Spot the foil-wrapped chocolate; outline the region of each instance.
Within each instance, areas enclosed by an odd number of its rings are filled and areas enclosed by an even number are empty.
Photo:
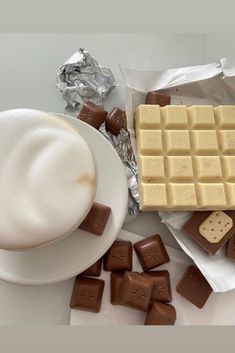
[[[125,112],[116,107],[107,115],[107,119],[102,124],[102,119],[104,120],[107,113],[105,110],[97,106],[102,106],[105,99],[116,86],[112,71],[108,68],[102,67],[87,50],[80,48],[77,52],[72,55],[60,68],[57,73],[57,87],[62,93],[63,97],[67,103],[64,113],[83,120],[99,130],[110,142],[116,150],[124,165],[127,177],[129,192],[129,199],[127,216],[125,221],[128,222],[132,220],[137,216],[139,208],[138,203],[138,198],[137,165],[132,148],[129,132],[126,128],[126,119]],[[81,109],[80,103],[86,102]],[[102,111],[106,113],[101,119]]]
[[[88,100],[98,105],[102,105],[104,100],[116,86],[114,77],[111,70],[108,68],[100,66],[93,56],[86,50],[81,48],[71,56],[60,68],[57,73],[57,87],[62,93],[63,97],[67,103],[66,112],[72,114],[72,115],[79,110],[80,103]]]

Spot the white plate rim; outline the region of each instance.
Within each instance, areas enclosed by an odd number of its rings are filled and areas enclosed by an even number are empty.
[[[122,177],[125,184],[123,188],[124,191],[123,196],[123,205],[127,205],[119,212],[120,220],[119,225],[116,230],[112,230],[113,236],[106,244],[103,250],[97,255],[95,259],[90,260],[86,266],[79,270],[75,270],[70,272],[65,275],[58,276],[54,278],[46,279],[32,279],[22,278],[15,275],[2,270],[0,265],[0,279],[5,281],[5,282],[23,285],[46,285],[55,283],[63,281],[71,278],[75,276],[79,273],[84,271],[85,269],[89,267],[103,255],[109,248],[118,235],[119,232],[124,222],[126,216],[126,212],[128,204],[128,188],[126,176],[124,168],[120,158],[115,150],[109,141],[98,131],[94,128],[78,119],[72,117],[64,114],[56,113],[51,113],[66,120],[74,121],[79,121],[79,123],[87,127],[85,128],[91,129],[100,136],[99,137],[110,151],[111,152],[116,163],[120,164],[120,173],[122,173]],[[30,250],[20,251],[23,252],[33,251],[32,249]],[[58,242],[63,240],[64,239],[59,239]],[[13,253],[16,251],[11,251],[9,252]],[[7,250],[0,250],[1,251],[9,251]]]

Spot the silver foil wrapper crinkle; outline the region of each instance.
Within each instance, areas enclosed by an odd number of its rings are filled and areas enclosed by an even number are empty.
[[[65,109],[65,113],[72,116],[78,117],[78,113],[80,109],[80,103],[86,101],[90,101],[98,105],[103,105],[103,103],[110,93],[116,86],[114,77],[110,69],[100,66],[91,54],[87,50],[80,48],[77,52],[72,55],[60,68],[57,73],[57,87],[62,93],[63,97],[67,103]],[[125,221],[128,222],[133,220],[137,216],[139,208],[138,203],[138,185],[137,178],[138,174],[137,165],[133,152],[130,138],[129,131],[125,129],[121,129],[120,133],[116,137],[107,131],[104,122],[101,126],[99,130],[109,141],[114,147],[123,163],[126,173],[129,191],[129,198],[127,215]]]
[[[114,77],[111,70],[108,68],[100,66],[98,62],[94,58],[87,50],[81,48],[71,56],[59,69],[57,73],[57,87],[62,93],[63,97],[67,103],[66,111],[73,113],[75,111],[79,111],[79,105],[85,101],[90,101],[101,106],[104,100],[116,86]]]
[[[138,199],[139,201],[138,184],[138,172],[137,163],[134,155],[129,132],[127,129],[121,129],[119,134],[116,136],[107,131],[104,124],[102,124],[99,130],[110,142],[113,146],[118,154],[124,166],[127,178],[129,194],[128,207],[127,214],[125,222],[129,222],[133,220],[137,216],[139,212],[139,206]]]

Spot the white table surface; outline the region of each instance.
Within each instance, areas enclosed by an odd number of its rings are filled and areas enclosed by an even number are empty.
[[[109,109],[116,105],[124,108],[124,89],[118,65],[139,69],[164,69],[172,67],[187,66],[208,63],[222,57],[227,56],[235,60],[235,52],[234,47],[235,35],[225,34],[193,34],[184,35],[170,34],[43,34],[0,34],[1,53],[0,57],[1,89],[0,110],[24,107],[62,113],[65,105],[60,93],[56,89],[55,83],[56,71],[61,64],[80,47],[85,47],[95,56],[99,63],[112,69],[119,87],[113,92],[110,98],[106,103],[106,108]],[[69,324],[70,309],[69,304],[73,281],[71,279],[60,283],[44,286],[21,286],[0,281],[0,325],[28,324]],[[174,239],[164,225],[160,223],[159,218],[156,214],[144,214],[136,218],[132,223],[124,225],[124,229],[143,235],[148,235],[159,232],[167,245],[178,247]]]

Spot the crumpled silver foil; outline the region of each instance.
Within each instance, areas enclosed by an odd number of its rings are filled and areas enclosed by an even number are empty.
[[[136,160],[133,151],[131,143],[130,134],[127,129],[121,129],[119,134],[116,136],[112,134],[108,131],[106,131],[105,124],[102,124],[99,130],[110,142],[113,146],[118,154],[124,165],[127,177],[129,193],[128,208],[128,212],[126,217],[125,222],[129,222],[133,220],[138,214],[139,210],[139,206],[138,202],[139,198],[138,187],[138,170]]]
[[[104,100],[116,86],[114,77],[111,70],[108,68],[100,66],[98,62],[94,58],[87,50],[81,48],[71,56],[59,69],[57,73],[57,87],[62,93],[63,97],[67,103],[65,110],[68,113],[78,112],[80,103],[88,100],[98,105],[102,105]]]
[[[62,93],[63,97],[67,103],[65,110],[65,114],[77,117],[80,109],[80,103],[88,100],[98,105],[102,105],[105,99],[116,86],[114,77],[110,69],[103,67],[101,67],[91,54],[87,50],[80,48],[77,52],[72,55],[60,68],[57,73],[57,87]],[[110,132],[106,131],[105,124],[102,124],[99,130],[109,141],[116,150],[124,165],[127,177],[129,192],[128,210],[125,222],[130,222],[136,217],[139,211],[138,198],[138,183],[137,179],[138,175],[137,168],[137,164],[134,156],[129,133],[127,129],[122,129],[118,136],[113,136]]]

